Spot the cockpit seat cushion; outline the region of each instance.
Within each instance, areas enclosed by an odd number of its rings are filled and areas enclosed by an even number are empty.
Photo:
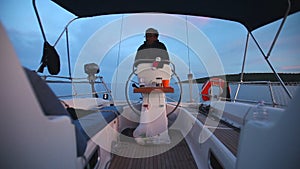
[[[94,135],[100,131],[105,127],[119,115],[117,108],[114,106],[107,106],[109,107],[105,107],[98,109],[100,110],[95,113],[94,113],[78,118],[78,120],[76,120],[81,126],[82,131],[88,135],[89,137],[93,137]]]
[[[28,70],[30,69],[25,68],[25,71],[28,78],[31,84],[33,90],[36,96],[37,100],[38,100],[45,115],[57,116],[62,115],[69,116],[69,114],[60,102],[56,95],[53,92],[43,79],[34,71]]]

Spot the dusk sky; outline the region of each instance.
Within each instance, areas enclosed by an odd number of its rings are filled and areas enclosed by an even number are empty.
[[[80,64],[80,57],[87,52],[92,58],[93,54],[102,55],[100,60],[101,72],[108,74],[114,73],[109,69],[118,63],[125,62],[127,58],[133,57],[139,45],[143,43],[144,39],[144,30],[148,27],[154,27],[158,29],[160,33],[159,39],[166,44],[172,58],[181,60],[189,67],[194,74],[195,78],[206,76],[208,73],[206,62],[202,57],[215,54],[222,63],[226,74],[240,73],[243,57],[244,48],[246,40],[247,31],[241,24],[229,21],[223,21],[211,18],[174,15],[152,14],[132,15],[114,15],[78,20],[71,24],[69,30],[71,62],[74,64]],[[0,0],[0,19],[1,23],[5,28],[19,58],[22,65],[33,70],[37,70],[42,54],[43,40],[31,0],[12,0],[8,1]],[[278,72],[300,72],[300,13],[296,13],[289,17],[270,56],[270,61]],[[50,1],[37,0],[37,4],[48,41],[53,45],[65,26],[74,16]],[[245,72],[271,72],[271,70],[263,60],[264,59],[252,40],[250,40],[246,63]],[[267,53],[269,48],[278,28],[280,21],[276,22],[252,32],[262,46],[265,53]],[[67,75],[67,66],[65,36],[64,34],[61,40],[56,47],[61,57],[62,70],[61,75]],[[200,45],[208,45],[206,52],[199,46],[200,54],[197,53],[198,49],[193,48],[193,46]],[[93,44],[92,39],[100,39],[100,42],[97,41],[94,49],[88,48],[87,44]],[[135,24],[130,24],[134,18]],[[196,35],[190,35],[195,31]],[[107,51],[101,48],[107,48]]]

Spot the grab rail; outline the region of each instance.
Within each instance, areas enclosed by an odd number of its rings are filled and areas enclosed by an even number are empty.
[[[280,89],[282,88],[278,88],[278,91],[274,89],[275,85],[277,87],[281,86],[281,82],[261,81],[244,81],[240,82],[229,82],[230,85],[236,85],[236,89],[235,93],[231,98],[227,98],[219,96],[215,96],[210,94],[201,94],[200,92],[200,96],[207,96],[213,98],[216,100],[228,101],[255,104],[256,104],[263,100],[257,100],[249,98],[247,99],[242,98],[236,99],[240,92],[240,86],[243,85],[256,85],[259,87],[266,87],[268,92],[267,92],[270,97],[270,100],[264,100],[264,103],[271,106],[276,107],[283,107],[287,106],[288,103],[291,98],[287,95],[285,96],[287,97],[278,97],[280,93],[285,94],[286,94],[285,92]],[[299,86],[300,88],[300,83],[298,82],[295,82],[291,83],[286,83],[286,85],[291,86]],[[294,88],[289,88],[292,89]]]
[[[274,89],[273,88],[274,84],[278,86],[282,85],[281,84],[280,82],[262,81],[244,81],[240,82],[232,82],[229,84],[237,84],[238,86],[243,85],[266,85],[268,87],[270,95],[271,101],[272,102],[265,102],[265,104],[270,105],[274,106],[272,107],[279,106],[285,106],[287,105],[278,103],[276,99],[275,100],[275,96]],[[233,102],[237,101],[241,102],[252,103],[258,103],[259,101],[258,99],[257,101],[255,100],[237,99],[237,97],[239,93],[239,89],[237,89],[235,95],[234,99],[233,97]]]
[[[40,75],[41,78],[45,80],[45,82],[55,84],[90,84],[90,82],[86,79],[88,78],[78,78],[62,76],[44,75]],[[99,79],[99,81],[96,81],[93,83],[98,84],[102,84],[105,90],[96,92],[91,92],[83,93],[79,94],[76,92],[73,94],[57,96],[59,98],[73,97],[84,96],[99,94],[109,94],[111,99],[112,99],[111,90],[109,89],[107,85],[104,81],[102,76],[96,76],[96,80]],[[63,80],[48,80],[46,79],[50,78],[65,79]],[[114,100],[110,100],[112,101]]]

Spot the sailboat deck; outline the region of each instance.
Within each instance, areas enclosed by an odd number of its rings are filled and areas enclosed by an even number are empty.
[[[222,121],[220,121],[220,122],[217,127],[218,128],[206,126],[207,128],[211,130],[216,137],[230,150],[232,154],[236,156],[237,154],[240,133],[239,129],[238,129],[227,124]],[[197,119],[201,121],[204,124],[207,117],[206,115],[199,113],[197,108],[188,108],[188,110],[192,113],[196,115]]]
[[[157,169],[161,168],[165,169],[182,168],[196,169],[197,167],[190,150],[186,142],[179,131],[170,130],[169,134],[171,138],[171,144],[157,145],[140,145],[136,144],[134,140],[127,139],[127,141],[120,141],[117,145],[115,149],[115,154],[114,154],[109,168],[112,169],[120,168],[127,169],[138,169],[142,168],[147,169],[157,168]]]

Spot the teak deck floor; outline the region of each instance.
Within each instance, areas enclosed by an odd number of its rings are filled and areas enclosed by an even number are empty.
[[[168,169],[179,168],[177,169],[186,168],[192,169],[197,168],[196,164],[189,148],[185,140],[179,131],[169,130],[169,134],[171,139],[171,145],[148,145],[144,146],[136,144],[135,140],[131,137],[119,138],[121,140],[115,148],[115,155],[114,153],[109,169],[116,169],[120,168],[125,169],[157,169],[161,168]],[[235,128],[231,127],[224,123],[220,122],[217,128],[213,129],[213,133],[236,157],[238,148],[239,136],[240,132]],[[188,110],[196,116],[203,124],[208,117],[198,112],[198,110],[194,108],[188,108]]]
[[[222,121],[219,121],[217,128],[213,127],[211,128],[208,126],[206,126],[207,128],[211,130],[216,137],[229,149],[234,156],[238,155],[237,154],[239,141],[240,132],[239,129],[236,128]],[[203,124],[205,124],[206,118],[211,118],[206,115],[201,113],[199,113],[198,107],[188,107],[187,110],[193,114],[194,114],[197,119]]]
[[[212,131],[217,138],[230,150],[232,154],[236,156],[237,154],[239,139],[240,133],[239,129],[232,127],[225,123],[220,121],[220,122],[217,128],[211,128],[215,131]],[[208,117],[200,113],[197,115],[197,119],[198,119],[204,124],[206,118],[208,118]]]
[[[120,168],[125,169],[160,169],[158,168],[167,169],[172,169],[176,168],[180,169],[183,168],[196,169],[197,167],[193,157],[189,148],[187,144],[183,138],[180,132],[172,130],[169,130],[169,134],[171,139],[171,144],[159,145],[140,145],[136,144],[134,140],[128,141],[123,141],[119,142],[115,149],[117,155],[114,154],[109,169],[116,169]],[[142,157],[144,158],[137,158]]]

